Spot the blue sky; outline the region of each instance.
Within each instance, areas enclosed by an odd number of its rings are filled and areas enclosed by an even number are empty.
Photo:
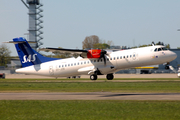
[[[170,44],[171,48],[175,48],[180,47],[180,31],[176,30],[180,28],[180,0],[113,0],[91,0],[87,1],[83,0],[53,0],[53,2],[49,0],[40,1],[45,5],[41,8],[45,11],[42,14],[44,15],[43,20],[44,21],[43,26],[44,38],[42,42],[44,43],[42,47],[52,47],[75,48],[82,49],[82,42],[86,36],[95,35],[99,36],[100,39],[108,41],[109,40],[113,41],[114,45],[126,46],[131,47],[137,45],[150,44],[153,40],[156,44],[159,41],[163,42],[166,44]],[[1,0],[0,9],[0,44],[5,41],[9,41],[16,37],[28,37],[23,34],[28,32],[28,10],[20,0]],[[17,55],[17,54],[13,45],[8,44],[8,46],[12,52],[11,56],[12,55]]]

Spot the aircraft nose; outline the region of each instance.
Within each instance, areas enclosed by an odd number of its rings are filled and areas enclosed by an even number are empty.
[[[177,54],[176,53],[171,51],[171,55],[173,60],[177,58]]]

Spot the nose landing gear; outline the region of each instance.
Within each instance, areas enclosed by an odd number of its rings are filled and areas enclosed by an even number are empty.
[[[169,65],[170,63],[169,62],[165,64],[165,69],[168,70],[169,69]]]

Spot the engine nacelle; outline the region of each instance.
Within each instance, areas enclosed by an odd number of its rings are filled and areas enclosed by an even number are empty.
[[[101,51],[103,50],[97,49],[91,49],[93,50],[88,50],[87,57],[88,58],[100,58],[101,56]]]

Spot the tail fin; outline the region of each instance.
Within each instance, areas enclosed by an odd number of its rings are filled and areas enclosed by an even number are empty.
[[[45,57],[40,54],[34,50],[33,50],[29,44],[24,38],[20,37],[21,38],[15,38],[13,39],[13,43],[15,43],[15,45],[17,52],[19,56],[20,62],[21,60],[22,67],[25,67],[33,65],[40,64],[44,62],[52,61],[53,60],[58,60],[54,58],[51,58]]]

